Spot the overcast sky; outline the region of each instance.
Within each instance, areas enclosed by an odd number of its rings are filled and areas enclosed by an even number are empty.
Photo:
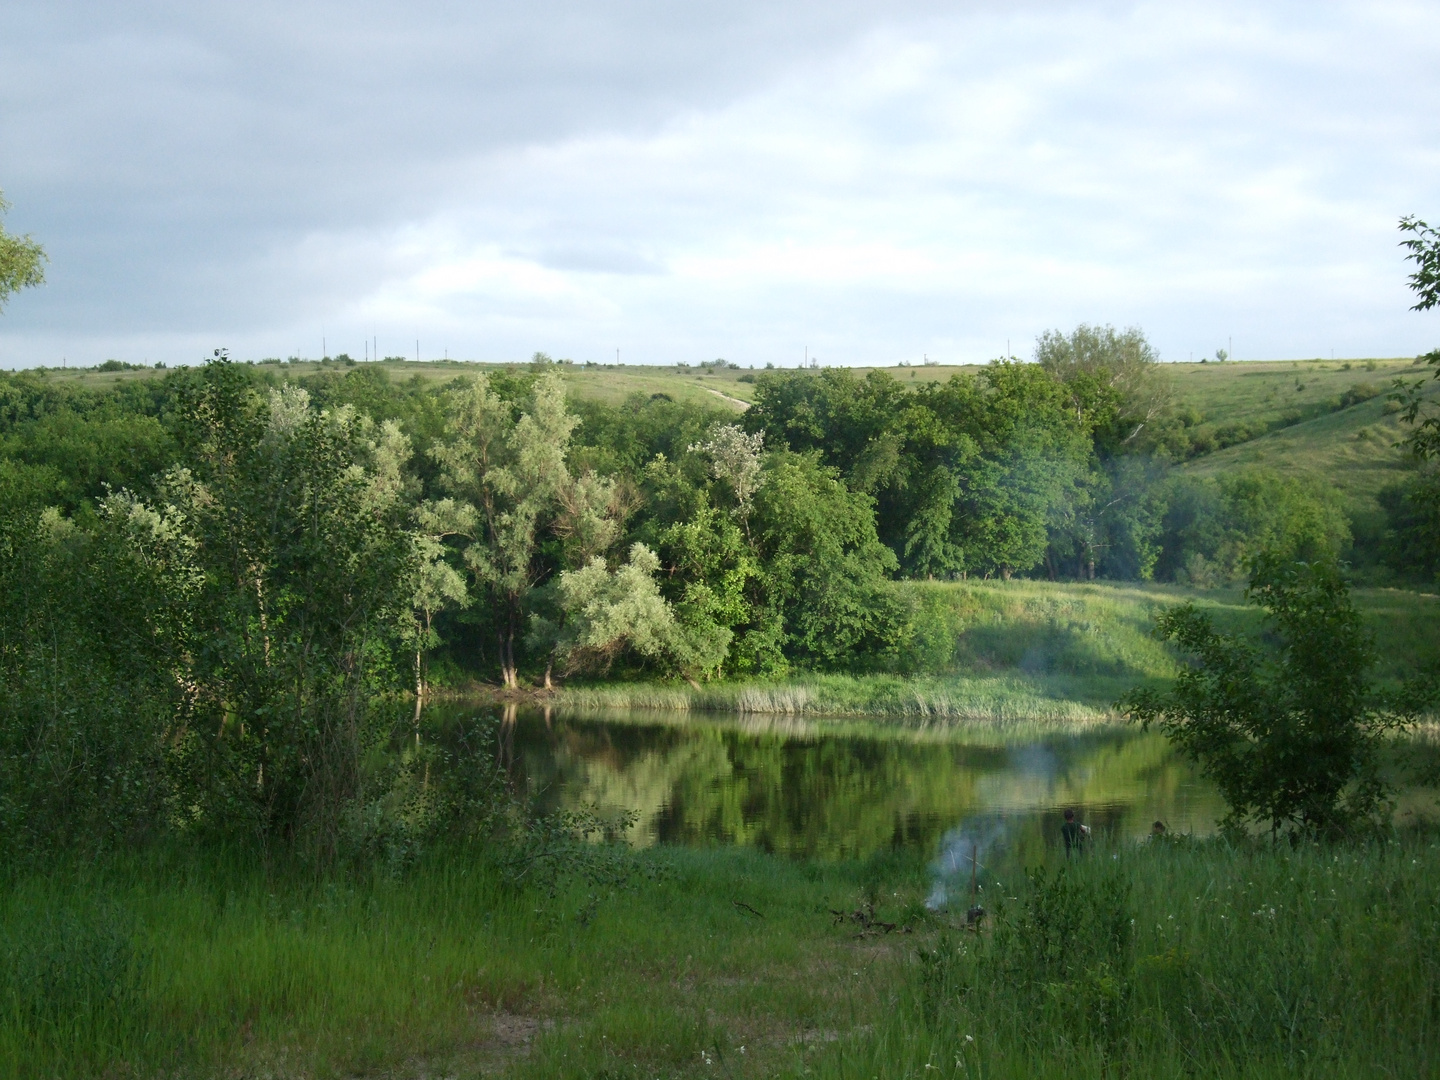
[[[578,361],[677,362],[799,363],[806,349],[823,363],[970,362],[1031,351],[1038,332],[1085,322],[1141,326],[1166,360],[1210,355],[1232,338],[1238,358],[1409,355],[1440,345],[1440,312],[1412,313],[1395,222],[1405,212],[1440,220],[1440,3],[1059,3],[516,0],[502,3],[96,2],[9,0],[0,7],[0,187],[14,205],[5,227],[41,239],[52,257],[46,285],[13,297],[0,320],[0,366],[128,360],[191,362],[221,345],[244,357],[362,353],[372,334],[384,354],[514,361],[539,350]]]

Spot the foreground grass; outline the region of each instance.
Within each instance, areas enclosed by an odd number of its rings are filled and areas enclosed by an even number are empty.
[[[929,916],[919,902],[932,884],[921,866],[900,858],[845,865],[798,865],[748,852],[660,850],[636,856],[663,876],[613,896],[575,883],[553,895],[507,887],[481,860],[438,857],[403,874],[320,880],[202,856],[137,857],[9,878],[0,894],[0,945],[6,953],[0,1004],[0,1072],[7,1076],[408,1076],[613,1077],[1242,1076],[1424,1076],[1440,1068],[1440,854],[1432,836],[1344,849],[1230,848],[1218,843],[1103,846],[1068,868],[1054,850],[1033,847],[989,860],[980,898],[993,912],[978,936],[953,928],[954,915]],[[882,926],[830,914],[871,904]],[[1048,877],[1027,879],[1019,867],[1050,863]]]
[[[435,859],[403,875],[324,880],[193,858],[123,860],[12,879],[0,899],[0,1075],[11,1077],[122,1075],[428,1075],[437,1070],[472,1075],[590,1076],[609,1062],[640,1066],[649,1074],[703,1073],[701,1053],[726,1052],[774,1069],[803,1063],[812,1043],[853,1028],[856,1015],[874,1010],[881,984],[868,976],[884,954],[833,931],[827,909],[854,901],[860,872],[856,867],[804,868],[744,851],[667,851],[637,855],[662,876],[615,895],[577,884],[551,895],[509,887],[482,859]]]

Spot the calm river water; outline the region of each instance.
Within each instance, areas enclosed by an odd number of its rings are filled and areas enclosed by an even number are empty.
[[[1055,840],[1064,808],[1071,807],[1096,831],[1139,837],[1158,819],[1173,830],[1208,833],[1224,809],[1216,792],[1173,753],[1164,737],[1118,726],[1061,732],[1041,725],[980,726],[926,731],[904,726],[777,718],[658,714],[564,715],[521,710],[501,725],[499,752],[514,782],[544,810],[593,804],[605,811],[632,810],[640,815],[630,837],[635,844],[745,845],[798,858],[855,858],[910,846],[932,855],[962,842],[1024,847]],[[455,719],[485,711],[450,704],[436,708],[442,718]]]

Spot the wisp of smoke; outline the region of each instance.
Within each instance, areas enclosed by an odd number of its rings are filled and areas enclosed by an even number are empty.
[[[1009,831],[1007,821],[997,813],[972,817],[946,833],[942,841],[940,854],[932,867],[934,881],[925,905],[932,911],[944,910],[951,895],[964,896],[972,874],[972,859],[978,858],[980,871],[985,869],[986,861],[1002,848]]]

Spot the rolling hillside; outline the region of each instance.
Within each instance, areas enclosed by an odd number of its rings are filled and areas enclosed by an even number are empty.
[[[1239,466],[1260,465],[1286,474],[1320,476],[1343,492],[1352,513],[1362,516],[1376,511],[1375,492],[1402,475],[1405,459],[1395,444],[1405,433],[1388,395],[1396,377],[1417,377],[1428,372],[1409,358],[1338,361],[1312,360],[1165,364],[1165,370],[1173,381],[1177,408],[1188,415],[1199,452],[1183,466],[1196,475],[1210,475]],[[666,394],[678,400],[721,404],[740,412],[753,397],[756,370],[714,366],[561,365],[559,369],[575,396],[614,403],[632,394]],[[502,365],[455,361],[386,361],[376,364],[394,380],[418,379],[438,383]],[[156,369],[105,371],[94,369],[46,370],[44,379],[100,387],[164,374]],[[882,368],[910,385],[942,380],[977,367],[923,366]],[[283,366],[285,371],[304,376],[350,369],[339,362],[304,361]],[[1430,392],[1440,398],[1440,382]]]

